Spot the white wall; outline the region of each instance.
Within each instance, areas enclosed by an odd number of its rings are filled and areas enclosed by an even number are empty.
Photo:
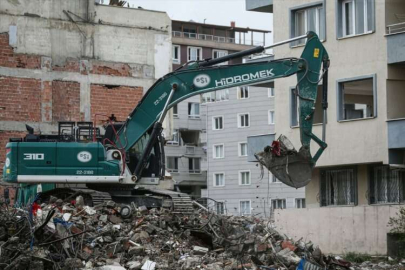
[[[319,245],[320,249],[325,253],[342,254],[348,252],[375,254],[386,254],[387,250],[387,240],[386,235],[389,230],[387,226],[390,217],[394,217],[399,210],[399,206],[395,205],[388,205],[384,206],[370,206],[348,207],[332,207],[297,209],[275,210],[275,223],[279,231],[286,234],[296,240],[303,238],[305,242],[311,240],[315,245]]]

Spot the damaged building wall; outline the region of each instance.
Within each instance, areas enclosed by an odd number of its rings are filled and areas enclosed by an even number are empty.
[[[0,101],[0,146],[4,149],[9,137],[23,137],[26,133],[25,124],[33,125],[35,132],[52,133],[57,132],[57,121],[93,121],[95,114],[109,115],[114,112],[121,121],[125,119],[156,79],[171,71],[171,21],[166,13],[137,9],[98,5],[92,0],[48,1],[34,0],[11,0],[2,2],[0,6],[0,78],[1,84],[0,93],[3,97]],[[0,150],[0,171],[4,164],[5,152]]]

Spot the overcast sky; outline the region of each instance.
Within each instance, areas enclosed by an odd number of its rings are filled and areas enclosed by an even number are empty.
[[[272,31],[272,14],[258,12],[246,11],[245,0],[128,0],[131,6],[137,7],[139,6],[145,9],[157,10],[167,12],[171,19],[187,21],[191,20],[203,23],[204,21],[209,24],[230,25],[230,21],[235,21],[237,27],[247,27]],[[266,44],[272,44],[272,35],[268,35],[266,38]]]

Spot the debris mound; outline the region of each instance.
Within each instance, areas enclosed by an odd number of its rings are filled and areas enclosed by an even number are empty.
[[[253,217],[217,215],[196,202],[194,212],[188,215],[176,214],[167,209],[148,209],[143,206],[117,204],[111,201],[107,201],[94,207],[85,206],[83,197],[78,196],[74,201],[66,202],[52,197],[48,205],[35,202],[26,208],[7,208],[3,206],[0,210],[0,269],[32,269],[36,270],[51,269],[89,269],[110,270],[133,269],[205,269],[209,270],[256,269],[347,269],[355,266],[339,257],[324,256],[320,249],[302,239],[295,241],[277,232],[270,221]]]

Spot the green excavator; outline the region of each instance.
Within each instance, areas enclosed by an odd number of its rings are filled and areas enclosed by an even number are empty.
[[[82,192],[90,195],[88,200],[103,200],[107,198],[123,203],[133,202],[150,207],[162,206],[166,202],[186,195],[172,191],[153,190],[139,187],[144,183],[158,182],[164,178],[165,174],[164,138],[162,134],[162,123],[169,109],[178,103],[192,96],[232,87],[264,83],[297,74],[297,82],[295,93],[299,99],[299,123],[302,147],[297,152],[284,135],[256,155],[258,161],[272,172],[281,182],[296,188],[304,186],[311,180],[312,169],[326,147],[325,138],[325,119],[322,140],[312,133],[313,120],[318,84],[323,79],[323,106],[325,118],[327,106],[327,79],[329,60],[327,52],[314,31],[308,34],[265,47],[257,47],[218,58],[191,62],[157,80],[144,96],[125,122],[116,122],[112,118],[103,136],[95,126],[82,124],[60,123],[58,135],[35,135],[32,128],[24,139],[10,139],[6,146],[6,161],[3,170],[3,180],[10,183],[21,183],[18,201],[27,203],[36,193],[35,184],[51,184],[51,190],[43,193],[56,196],[66,193],[72,195]],[[230,60],[260,53],[270,48],[295,41],[303,38],[307,39],[301,58],[287,58],[268,61],[229,65],[216,65]],[[80,189],[53,189],[55,184],[80,184],[87,186],[87,191]],[[320,146],[313,157],[310,152],[310,143],[312,139]],[[84,131],[86,140],[81,140]]]

